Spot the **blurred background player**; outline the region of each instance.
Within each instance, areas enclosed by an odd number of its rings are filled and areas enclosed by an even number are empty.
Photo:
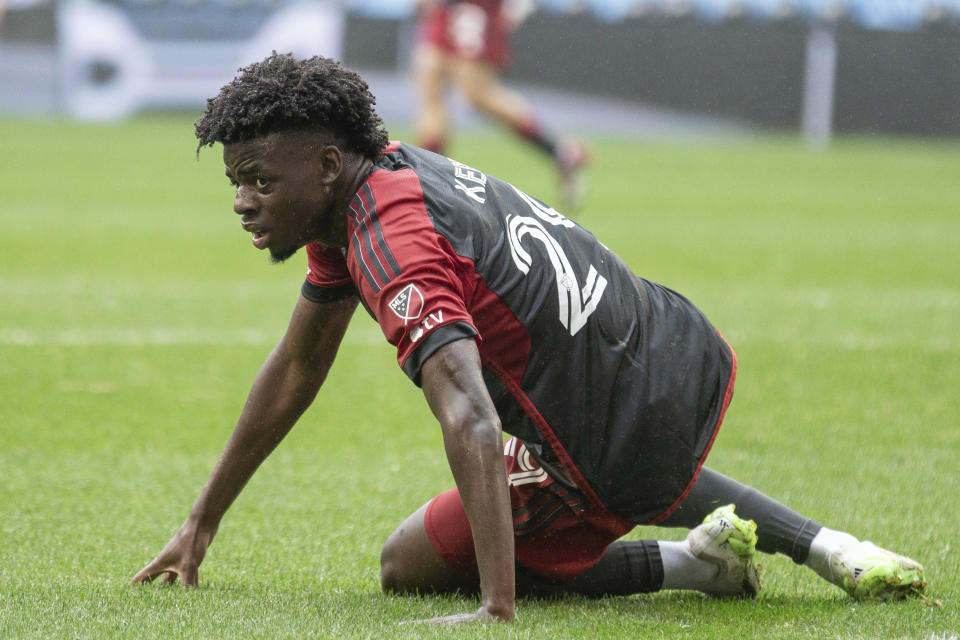
[[[541,123],[530,103],[523,96],[501,84],[500,74],[510,61],[509,36],[528,14],[533,4],[528,0],[514,2],[499,0],[417,0],[419,21],[413,67],[416,86],[419,96],[419,106],[415,121],[415,133],[419,146],[444,154],[451,124],[444,97],[451,80],[475,109],[500,121],[521,137],[552,158],[557,168],[562,200],[568,209],[578,209],[584,190],[582,170],[586,162],[586,151],[579,141],[560,138]]]

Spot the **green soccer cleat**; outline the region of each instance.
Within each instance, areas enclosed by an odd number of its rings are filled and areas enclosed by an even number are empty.
[[[755,522],[741,519],[734,512],[732,504],[717,509],[707,516],[701,525],[690,531],[687,538],[691,554],[716,566],[717,572],[711,583],[698,589],[703,592],[716,597],[755,597],[761,588],[758,565],[753,562],[757,538]]]
[[[926,585],[923,566],[911,559],[879,547],[868,541],[860,541],[842,545],[829,556],[830,581],[845,590],[849,595],[858,600],[901,600],[911,596],[922,596]]]

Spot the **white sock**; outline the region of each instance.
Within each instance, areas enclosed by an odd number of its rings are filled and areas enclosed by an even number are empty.
[[[663,567],[663,589],[697,589],[712,582],[717,573],[718,568],[708,561],[698,558],[691,553],[689,545],[686,541],[658,541]]]
[[[842,546],[847,544],[859,542],[857,538],[848,533],[823,527],[814,538],[811,544],[807,559],[804,564],[826,580],[833,582],[833,574],[829,562],[830,556]]]

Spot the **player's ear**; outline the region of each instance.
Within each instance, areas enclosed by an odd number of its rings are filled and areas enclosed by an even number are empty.
[[[342,171],[343,163],[343,157],[340,149],[335,145],[331,144],[323,146],[319,152],[318,165],[317,169],[319,181],[323,184],[330,185],[336,181]]]

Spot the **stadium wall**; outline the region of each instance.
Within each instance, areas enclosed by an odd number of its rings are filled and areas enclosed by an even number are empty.
[[[692,17],[644,16],[606,23],[588,14],[567,15],[537,12],[526,21],[514,36],[514,62],[508,77],[517,80],[592,92],[597,94],[738,119],[776,129],[797,129],[800,125],[803,94],[805,50],[811,24],[801,18],[761,21],[747,17],[711,22]],[[834,105],[834,130],[840,132],[905,134],[960,137],[960,25],[939,22],[914,31],[890,31],[867,29],[848,21],[835,24],[837,59]],[[411,29],[409,23],[353,15],[347,22],[344,57],[347,64],[360,67],[390,67],[403,64]]]
[[[719,20],[651,14],[607,23],[590,13],[567,14],[542,11],[533,13],[515,35],[515,62],[508,75],[516,80],[573,89],[699,113],[728,117],[771,128],[789,130],[801,127],[806,49],[812,24],[804,18],[758,20],[748,16]],[[836,44],[836,84],[832,97],[833,129],[840,132],[879,133],[960,137],[960,23],[949,17],[905,32],[867,28],[844,21],[833,26]],[[38,0],[21,10],[9,10],[0,25],[0,112],[40,114],[74,113],[68,63],[76,57],[59,44],[53,1]],[[230,17],[194,21],[234,29],[226,40],[180,32],[158,56],[169,63],[156,71],[163,82],[150,82],[151,93],[122,113],[140,106],[151,108],[202,104],[210,82],[198,87],[202,69],[176,62],[194,49],[202,49],[205,65],[228,79],[238,65],[235,59],[251,35],[242,18],[269,10],[263,3],[240,9],[222,8]],[[414,35],[410,19],[377,18],[344,11],[341,36],[325,40],[350,66],[391,70],[406,68]],[[130,5],[131,19],[151,37],[165,24],[162,11],[208,13],[217,7],[163,2],[144,5],[136,0],[110,0],[116,6]],[[109,97],[108,85],[86,87],[102,98]],[[197,75],[198,90],[181,87]],[[313,4],[337,6],[333,0]],[[100,100],[115,106],[117,100]]]

